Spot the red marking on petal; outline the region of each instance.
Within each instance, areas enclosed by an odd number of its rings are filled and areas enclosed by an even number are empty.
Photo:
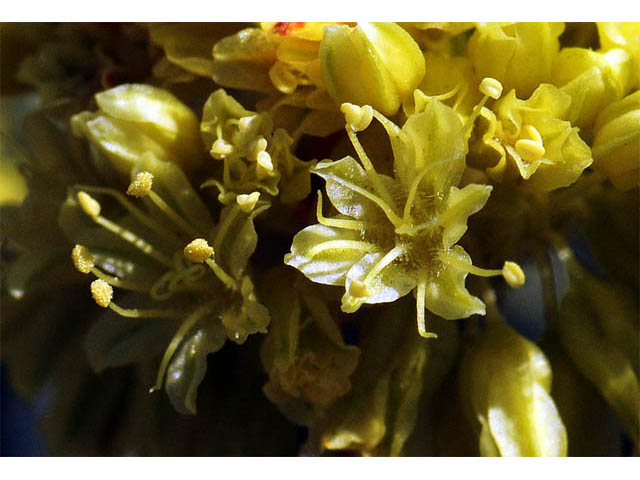
[[[306,22],[277,22],[273,28],[273,32],[277,33],[281,35],[288,35],[292,29],[302,28]]]

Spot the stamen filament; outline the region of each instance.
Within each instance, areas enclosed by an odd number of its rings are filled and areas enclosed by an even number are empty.
[[[180,228],[191,237],[197,237],[199,236],[195,229],[192,227],[179,215],[157,194],[152,190],[148,192],[148,198],[164,213]]]
[[[153,246],[140,237],[100,215],[91,217],[94,222],[133,245],[141,251],[168,267],[173,269],[173,265],[170,259],[160,252],[156,250]]]
[[[504,272],[501,270],[484,269],[465,262],[460,260],[457,256],[445,252],[441,252],[439,256],[441,260],[448,264],[453,266],[458,269],[463,270],[474,275],[482,277],[486,277],[501,276]]]
[[[328,218],[323,216],[322,211],[323,199],[322,194],[320,190],[318,190],[318,199],[316,211],[318,222],[322,225],[326,226],[339,228],[359,231],[363,231],[365,228],[365,223],[357,220],[346,219]]]
[[[224,283],[226,287],[232,290],[237,290],[237,286],[235,280],[228,274],[211,258],[204,260],[211,269],[216,276]]]
[[[163,309],[136,309],[138,308],[130,309],[124,308],[119,306],[112,301],[109,303],[108,307],[121,316],[129,318],[169,318],[179,316],[179,312],[165,310]]]
[[[105,273],[101,270],[93,266],[90,271],[92,273],[98,278],[103,280],[114,287],[120,288],[128,290],[142,292],[146,292],[149,290],[148,287],[140,283],[129,280],[125,280],[109,275]]]
[[[240,207],[235,203],[231,211],[224,219],[220,224],[213,242],[215,251],[221,251],[222,242],[223,242],[226,235],[233,222],[240,211]]]
[[[359,141],[355,132],[347,126],[346,130],[349,138],[366,172],[369,179],[373,184],[376,191],[388,204],[392,205],[393,203],[392,197],[384,185],[381,179],[377,173],[374,167]]]
[[[384,200],[368,191],[356,185],[341,178],[337,177],[331,180],[339,183],[370,200],[383,210],[389,220],[396,228],[402,225],[403,221],[390,207]]]
[[[436,334],[432,332],[428,332],[426,329],[425,315],[426,279],[424,279],[418,283],[416,295],[417,324],[419,333],[423,338],[437,338]]]
[[[377,247],[367,242],[352,240],[334,240],[330,241],[327,241],[317,245],[310,249],[307,255],[313,257],[324,251],[334,249],[346,249],[359,250],[367,253],[371,253],[377,251]]]
[[[394,261],[398,257],[405,253],[405,249],[400,246],[396,246],[382,257],[374,267],[368,272],[363,281],[364,284],[366,285],[385,268]]]
[[[208,308],[200,308],[187,317],[182,324],[172,339],[164,354],[159,368],[155,385],[148,391],[151,393],[162,388],[165,373],[169,363],[183,338],[188,332],[197,322],[200,319],[209,312]]]
[[[122,206],[148,228],[163,236],[170,237],[174,242],[179,242],[174,233],[167,230],[135,206],[127,199],[125,195],[111,188],[79,185],[73,187],[78,190],[107,195],[111,196],[117,200]]]

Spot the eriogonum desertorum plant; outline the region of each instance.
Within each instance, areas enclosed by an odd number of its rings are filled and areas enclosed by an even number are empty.
[[[0,208],[1,231],[2,359],[15,392],[46,407],[39,425],[51,453],[66,455],[324,455],[565,456],[638,454],[640,435],[639,341],[640,23],[448,23],[267,22],[215,24],[2,24]]]

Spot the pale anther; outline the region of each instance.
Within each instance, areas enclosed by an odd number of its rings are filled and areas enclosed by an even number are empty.
[[[349,295],[353,297],[358,298],[366,297],[370,295],[370,290],[367,285],[362,282],[357,280],[353,280],[350,284],[348,290]]]
[[[507,283],[514,288],[519,288],[523,286],[525,282],[526,278],[524,273],[520,266],[516,262],[506,261],[504,264],[502,271],[502,275]]]
[[[145,197],[151,191],[153,183],[153,174],[147,171],[142,171],[144,172],[139,172],[129,186],[126,193],[131,196],[139,198]]]
[[[345,116],[346,124],[354,131],[361,131],[367,128],[373,119],[373,109],[371,106],[367,105],[360,107],[350,103],[343,103],[341,106],[341,110]]]
[[[190,261],[196,263],[202,263],[213,255],[214,251],[213,247],[210,246],[206,240],[201,238],[197,238],[188,244],[184,249],[184,256]]]
[[[479,89],[482,94],[486,95],[491,98],[497,100],[501,96],[503,89],[502,84],[497,80],[493,78],[487,77],[482,80],[480,84]]]
[[[264,137],[260,137],[252,143],[250,148],[250,152],[247,158],[251,161],[257,161],[258,155],[266,150],[268,143]]]
[[[81,245],[75,245],[72,251],[72,258],[75,268],[80,272],[84,274],[90,273],[95,264],[93,257],[87,248]]]
[[[243,117],[238,120],[238,126],[241,131],[246,131],[250,126],[253,121],[256,117],[256,115],[250,115],[252,116],[247,116]]]
[[[80,191],[77,195],[77,198],[80,206],[84,213],[91,217],[96,217],[100,215],[101,209],[99,202],[92,197],[84,191]]]
[[[260,197],[260,193],[256,191],[249,194],[241,194],[236,197],[236,201],[241,210],[249,214],[252,211]]]
[[[90,287],[93,298],[98,305],[105,308],[108,307],[111,302],[113,295],[113,288],[106,281],[101,279],[97,279],[92,282]]]
[[[527,124],[521,128],[520,138],[524,139],[528,139],[540,144],[543,144],[543,140],[541,135],[537,129],[533,125]]]
[[[540,159],[544,156],[545,152],[544,146],[540,143],[535,142],[534,140],[525,139],[521,139],[515,142],[515,148],[516,151],[524,161],[529,162],[536,161]]]
[[[268,152],[264,151],[258,153],[257,158],[257,170],[256,168],[258,178],[261,179],[272,173],[274,169],[271,157]]]
[[[213,144],[210,151],[213,157],[218,159],[222,159],[233,152],[233,146],[220,137]]]

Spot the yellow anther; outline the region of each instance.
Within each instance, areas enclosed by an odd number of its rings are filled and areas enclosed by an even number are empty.
[[[362,282],[357,280],[353,280],[350,284],[348,290],[349,295],[356,298],[361,298],[366,297],[370,295],[370,291],[369,287]]]
[[[153,183],[153,174],[147,171],[142,171],[144,172],[139,172],[129,186],[126,193],[131,196],[139,198],[144,197],[151,191]]]
[[[190,261],[196,263],[202,263],[213,255],[214,251],[213,247],[210,246],[206,240],[201,238],[197,238],[188,244],[184,249],[184,256]]]
[[[350,103],[343,103],[341,106],[341,110],[345,116],[347,124],[353,131],[361,131],[367,128],[371,122],[373,117],[373,109],[371,106],[367,105],[360,107]]]
[[[516,262],[506,261],[504,264],[502,271],[502,275],[507,283],[514,288],[519,288],[523,286],[525,282],[526,278],[524,273],[520,266]]]
[[[493,99],[498,99],[501,95],[503,90],[503,86],[498,80],[493,78],[487,77],[482,80],[479,87],[480,92],[485,95]]]
[[[271,157],[267,151],[263,151],[257,154],[257,166],[256,170],[258,178],[262,179],[272,173],[274,169]]]
[[[84,274],[88,274],[94,266],[95,264],[94,258],[91,254],[87,248],[81,245],[75,245],[72,251],[72,258],[75,268],[80,272]]]
[[[260,197],[260,193],[256,191],[249,194],[241,194],[236,197],[236,201],[242,211],[249,213],[252,211]]]
[[[98,305],[102,307],[107,308],[111,302],[113,295],[113,288],[106,281],[101,279],[97,279],[92,282],[90,287],[93,298]]]
[[[101,209],[99,202],[92,197],[84,191],[80,191],[77,195],[77,198],[81,208],[88,216],[92,217],[96,217],[100,215]]]
[[[520,139],[528,139],[533,141],[542,145],[543,141],[541,134],[539,132],[533,125],[527,124],[522,127],[520,134]]]
[[[222,159],[233,152],[233,145],[220,138],[213,143],[210,152],[213,157],[218,159]]]
[[[516,151],[524,161],[529,162],[535,161],[540,159],[544,156],[545,152],[544,146],[540,143],[527,139],[521,139],[515,142],[515,148]]]

